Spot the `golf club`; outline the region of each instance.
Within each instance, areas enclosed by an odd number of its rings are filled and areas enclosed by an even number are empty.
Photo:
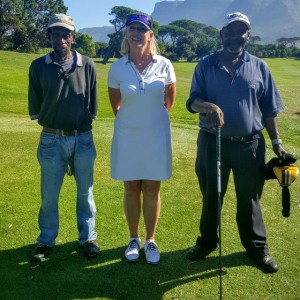
[[[221,228],[221,211],[222,205],[221,184],[221,147],[220,130],[221,130],[219,126],[217,126],[216,143],[216,151],[217,171],[217,182],[218,202],[218,219],[219,239],[219,276],[220,282],[219,281],[220,288],[220,292],[219,290],[220,295],[220,299],[222,299],[222,257]]]

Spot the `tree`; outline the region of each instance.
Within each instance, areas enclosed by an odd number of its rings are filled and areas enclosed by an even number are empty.
[[[208,36],[209,37],[216,40],[220,40],[221,42],[220,37],[220,31],[216,28],[212,26],[207,26],[203,28],[202,32]]]
[[[11,37],[14,33],[16,27],[17,29],[20,23],[20,18],[22,11],[22,1],[4,0],[0,2],[0,49],[1,49],[11,48]]]
[[[184,58],[188,61],[192,61],[195,56],[196,41],[199,36],[201,30],[205,25],[198,23],[194,21],[182,19],[183,20],[176,20],[172,22],[168,25],[162,26],[159,29],[158,34],[158,38],[165,42],[166,42],[168,37],[172,42],[172,51],[166,55],[173,60],[178,60]]]
[[[158,30],[157,37],[158,41],[163,42],[161,43],[167,44],[167,39],[169,35],[169,33],[167,25],[162,25],[164,26],[160,26]]]
[[[114,26],[115,29],[115,32],[119,32],[123,30],[125,26],[127,17],[130,14],[134,12],[135,11],[131,9],[123,6],[116,6],[112,8],[110,13],[108,14],[115,17],[114,18],[108,21]]]
[[[291,46],[295,46],[297,42],[300,42],[300,37],[292,37],[290,38],[281,38],[277,39],[277,43],[280,44],[282,44],[286,46],[290,44]]]
[[[286,38],[279,38],[278,40],[277,38],[277,43],[280,44],[282,44],[287,45],[288,41],[288,39]]]
[[[192,61],[196,56],[195,52],[197,44],[196,40],[194,39],[192,35],[188,35],[190,36],[185,36],[178,39],[177,44],[175,48],[175,51],[177,59],[181,59],[185,58],[188,62]]]
[[[191,36],[195,39],[198,37],[199,37],[200,32],[207,26],[205,25],[194,21],[188,20],[183,19],[181,20],[177,20],[170,23],[169,25],[174,25],[184,29],[188,31]]]
[[[216,51],[219,47],[219,45],[218,40],[213,39],[211,38],[207,35],[203,33],[202,36],[197,45],[196,51],[196,56],[198,59],[204,56]]]
[[[175,48],[177,41],[181,38],[189,35],[189,31],[185,29],[175,25],[165,25],[160,27],[159,26],[157,37],[160,38],[164,37],[164,41],[166,41],[168,39],[172,42],[172,46]]]
[[[90,57],[94,57],[96,56],[96,52],[95,43],[94,44],[93,39],[90,35],[86,34],[78,33],[77,31],[76,36],[76,37],[74,45],[74,49],[78,51],[80,53],[86,55]]]
[[[104,57],[104,56],[106,52],[108,47],[108,43],[100,42],[95,42],[96,56],[97,57]]]
[[[290,43],[292,47],[296,46],[296,44],[300,42],[300,37],[291,37],[293,38],[289,38],[289,43]]]
[[[126,7],[120,6],[116,6],[111,9],[111,12],[108,14],[114,16],[114,18],[109,21],[114,27],[115,29],[115,33],[107,35],[110,37],[109,45],[105,55],[102,64],[106,64],[108,60],[113,54],[116,50],[121,48],[120,47],[121,41],[123,37],[123,29],[125,28],[127,16],[135,11],[131,9]]]
[[[250,34],[249,42],[254,44],[261,41],[261,38],[258,36],[251,36]]]
[[[31,43],[40,47],[45,47],[49,46],[47,35],[47,25],[51,16],[55,13],[67,13],[67,8],[64,4],[64,0],[24,0],[23,17],[23,23],[26,27],[28,32],[28,40],[25,42],[30,45]]]
[[[0,48],[2,49],[8,45],[13,50],[19,50],[27,52],[37,50],[38,47],[44,47],[48,45],[48,40],[46,34],[47,25],[50,17],[55,13],[66,13],[67,8],[64,4],[63,0],[2,0],[0,4],[0,31],[1,35]]]
[[[108,34],[109,39],[110,38],[107,50],[103,59],[102,63],[105,64],[106,64],[109,59],[109,58],[114,57],[117,52],[117,54],[118,58],[120,55],[119,55],[121,48],[121,43],[123,39],[123,32],[121,31],[110,34]]]
[[[215,51],[221,46],[221,41],[220,37],[219,30],[211,26],[207,26],[203,24],[188,20],[177,20],[172,22],[168,25],[164,25],[159,27],[157,38],[162,42],[166,44],[171,41],[171,46],[167,47],[168,51],[166,55],[167,55],[169,59],[176,60],[186,58],[188,62],[205,55]]]

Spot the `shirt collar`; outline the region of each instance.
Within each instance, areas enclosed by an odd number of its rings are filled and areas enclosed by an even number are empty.
[[[127,55],[125,56],[124,57],[124,64],[130,63],[129,56]],[[152,62],[155,63],[157,62],[157,55],[153,55],[155,56],[152,56]]]
[[[74,53],[77,59],[76,60],[77,66],[82,66],[83,64],[82,59],[82,55],[76,51],[73,51],[73,55]],[[51,64],[53,61],[49,52],[45,57],[45,63],[47,64]]]

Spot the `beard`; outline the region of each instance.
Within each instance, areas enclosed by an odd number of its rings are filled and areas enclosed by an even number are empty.
[[[59,58],[65,58],[67,55],[69,50],[67,46],[67,45],[62,44],[64,45],[56,45],[53,50],[54,50],[55,55]]]
[[[240,53],[245,47],[247,40],[246,40],[242,38],[237,38],[233,39],[227,39],[227,40],[223,42],[223,46],[225,50],[226,50],[230,53],[235,54]]]

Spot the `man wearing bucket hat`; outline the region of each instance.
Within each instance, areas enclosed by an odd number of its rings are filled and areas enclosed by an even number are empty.
[[[91,59],[72,50],[71,47],[75,40],[75,25],[72,17],[64,14],[54,14],[48,23],[48,37],[51,43],[53,51],[33,61],[29,71],[29,89],[28,94],[29,114],[32,121],[37,119],[42,128],[38,150],[38,159],[41,169],[41,205],[38,218],[40,233],[37,239],[37,244],[32,253],[31,260],[38,262],[44,260],[52,247],[56,244],[59,226],[58,211],[58,199],[65,174],[74,175],[77,188],[77,201],[76,206],[77,224],[79,235],[78,239],[83,248],[83,253],[89,257],[97,256],[99,248],[96,242],[97,234],[95,230],[95,218],[96,208],[93,195],[93,185],[94,163],[96,155],[92,132],[92,122],[97,113],[97,86],[95,66]]]
[[[277,271],[278,267],[275,261],[269,254],[265,229],[260,206],[260,201],[265,180],[264,174],[265,160],[265,139],[261,132],[265,127],[271,140],[272,147],[277,157],[285,157],[286,152],[283,148],[277,125],[277,114],[285,108],[266,63],[244,50],[245,46],[249,38],[251,26],[247,16],[239,12],[227,14],[220,33],[223,49],[202,59],[195,68],[187,108],[192,113],[199,113],[199,122],[200,130],[197,143],[198,149],[195,168],[198,178],[203,199],[202,213],[200,223],[200,235],[196,241],[196,245],[187,252],[187,258],[193,260],[203,259],[218,247],[219,240],[218,231],[218,213],[217,170],[214,166],[216,161],[216,128],[221,127],[221,199],[223,199],[227,188],[229,176],[232,170],[237,201],[237,210],[236,219],[241,241],[248,255],[255,259],[260,268],[267,272],[272,273]]]

